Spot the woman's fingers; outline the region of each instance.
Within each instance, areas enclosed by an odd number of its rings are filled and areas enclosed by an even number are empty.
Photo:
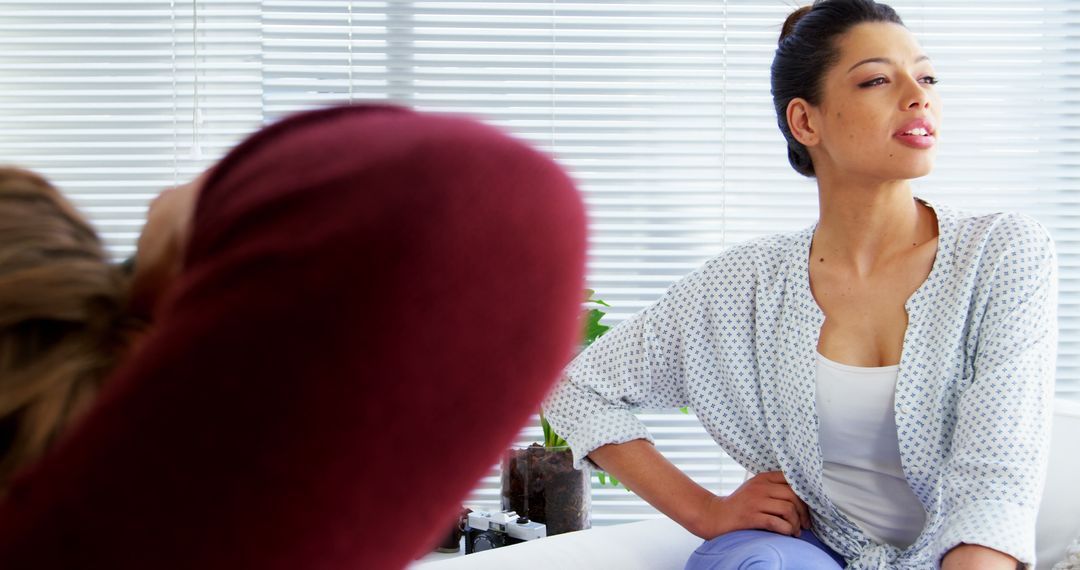
[[[808,507],[802,499],[798,497],[790,487],[786,485],[774,485],[771,489],[772,493],[770,496],[775,499],[779,499],[790,502],[794,506],[798,512],[802,528],[810,529],[810,515]]]
[[[809,530],[811,527],[812,523],[809,509],[805,502],[796,497],[797,501],[796,506],[799,511],[802,527],[803,528]]]
[[[776,499],[780,499],[791,502],[798,512],[799,518],[799,527],[809,529],[811,526],[811,521],[809,509],[803,500],[796,494],[780,471],[773,471],[760,474],[765,480],[769,482],[769,496]]]
[[[722,499],[724,507],[721,511],[721,516],[727,521],[717,525],[722,528],[721,533],[742,528],[758,528],[792,536],[798,537],[804,528],[809,529],[811,523],[809,508],[793,491],[780,471],[759,473],[745,482],[730,495]]]
[[[770,471],[761,473],[756,477],[760,477],[772,483],[782,484],[787,485],[788,483],[786,479],[781,471]]]
[[[761,508],[762,512],[778,517],[782,518],[790,527],[786,534],[798,536],[801,526],[801,517],[795,505],[789,501],[772,499],[767,502],[762,503]]]
[[[764,513],[760,513],[755,519],[754,523],[754,527],[790,536],[797,536],[793,530],[797,527],[793,527],[789,521],[781,517],[776,516]]]

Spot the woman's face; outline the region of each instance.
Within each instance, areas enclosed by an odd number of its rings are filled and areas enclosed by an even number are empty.
[[[182,268],[185,253],[190,236],[194,209],[207,173],[203,173],[195,181],[163,191],[150,205],[145,226],[138,240],[134,274],[132,279],[129,308],[133,315],[152,320],[158,304],[172,287]]]
[[[904,180],[927,175],[932,168],[941,120],[941,100],[933,84],[936,80],[933,66],[912,34],[904,27],[896,24],[875,22],[856,25],[838,39],[839,60],[824,77],[821,104],[808,111],[819,141],[810,149],[818,174],[828,170],[843,175],[886,180]]]

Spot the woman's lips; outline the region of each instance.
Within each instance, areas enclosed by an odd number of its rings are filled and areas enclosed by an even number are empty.
[[[910,147],[918,149],[929,149],[935,145],[936,139],[933,135],[920,135],[898,134],[894,136],[903,144]]]

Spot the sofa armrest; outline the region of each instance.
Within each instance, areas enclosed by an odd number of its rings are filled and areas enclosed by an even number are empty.
[[[622,570],[682,570],[689,556],[703,541],[666,517],[625,524],[614,525],[567,533],[506,547],[445,560],[414,564],[409,570],[477,570],[481,569],[502,570],[507,568],[549,570],[554,567],[563,570],[615,568]]]
[[[1080,486],[1077,482],[1080,471],[1080,456],[1076,442],[1080,440],[1080,401],[1069,401],[1058,398],[1055,405],[1047,479],[1036,524],[1036,546],[1037,566],[1040,570],[1049,569],[1066,556],[1066,546],[1080,534]]]

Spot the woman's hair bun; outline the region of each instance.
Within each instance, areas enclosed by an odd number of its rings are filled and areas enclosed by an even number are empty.
[[[806,5],[797,9],[788,16],[785,21],[782,28],[778,43],[782,43],[785,38],[793,32],[798,21],[804,16],[811,11],[813,5]]]

